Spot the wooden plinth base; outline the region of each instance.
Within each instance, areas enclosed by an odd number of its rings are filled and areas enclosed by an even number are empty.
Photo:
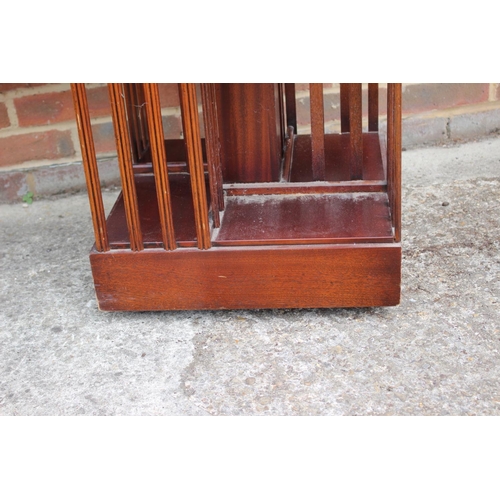
[[[238,247],[214,247],[209,250],[182,248],[172,251],[149,249],[139,252],[127,250],[114,250],[103,253],[92,251],[90,257],[98,302],[101,310],[120,311],[223,309],[368,307],[397,305],[400,299],[401,249],[400,244],[359,244],[355,245],[293,245]]]

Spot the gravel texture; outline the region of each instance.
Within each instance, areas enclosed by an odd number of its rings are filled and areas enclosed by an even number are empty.
[[[480,142],[404,152],[402,304],[394,308],[136,313],[103,313],[97,309],[87,254],[93,238],[86,194],[36,201],[30,206],[0,204],[0,415],[500,415],[500,251],[500,137],[490,137]],[[118,192],[108,191],[104,194],[108,208]]]

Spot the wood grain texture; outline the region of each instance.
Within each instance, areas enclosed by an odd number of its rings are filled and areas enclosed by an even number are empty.
[[[351,134],[325,134],[325,180],[332,181],[351,181],[352,172],[351,167]],[[362,143],[363,180],[385,180],[379,137],[378,133],[374,132],[363,133]],[[309,182],[313,180],[311,164],[311,137],[307,135],[297,135],[295,139],[291,178],[291,182]]]
[[[202,252],[196,249],[179,249],[173,252],[164,252],[152,249],[137,253],[128,251],[92,252],[90,257],[99,307],[103,310],[127,310],[136,311],[178,309],[219,309],[369,307],[396,305],[400,301],[401,246],[396,244],[388,245],[335,245],[237,248],[212,248]]]
[[[323,83],[309,83],[310,95],[311,132],[312,171],[313,181],[321,181],[325,180],[325,145],[324,122],[323,93]]]
[[[346,133],[350,132],[350,111],[349,113],[350,105],[350,89],[349,84],[345,83],[340,83],[340,93],[341,115],[341,133]]]
[[[197,244],[199,249],[207,249],[211,247],[210,236],[210,227],[208,215],[208,206],[204,173],[200,131],[198,115],[198,110],[195,84],[191,83],[179,83],[179,89],[181,108],[183,126],[191,183],[197,238]]]
[[[219,197],[221,193],[218,186],[221,186],[221,180],[219,174],[220,166],[218,158],[219,158],[218,152],[220,148],[216,110],[216,103],[215,94],[213,90],[213,84],[201,83],[201,90],[203,114],[205,128],[205,136],[210,191],[211,195],[211,202],[213,221],[216,228],[220,226],[220,204]]]
[[[285,152],[283,166],[283,172],[281,181],[286,182],[290,182],[293,157],[294,141],[295,137],[294,130],[293,126],[288,126],[288,128],[285,145]]]
[[[285,83],[285,93],[286,111],[287,127],[293,127],[294,133],[298,133],[297,132],[296,93],[294,83]]]
[[[135,186],[130,139],[128,131],[125,98],[123,84],[113,83],[108,84],[113,121],[119,166],[122,183],[122,190],[125,207],[126,217],[130,240],[131,250],[138,251],[144,249],[138,211],[138,206]]]
[[[368,83],[368,131],[379,131],[379,101],[379,94],[378,83]]]
[[[164,138],[159,91],[157,84],[143,83],[149,134],[149,142],[151,146],[152,163],[154,172],[159,216],[163,245],[166,250],[172,250],[176,248],[176,243],[169,182],[168,177],[166,150],[164,144]]]
[[[223,177],[225,182],[264,182],[279,181],[280,175],[282,150],[281,146],[282,140],[280,133],[281,126],[279,116],[279,97],[278,84],[269,84],[218,84],[218,103],[221,138],[221,153]]]
[[[213,245],[304,244],[337,243],[366,243],[370,242],[393,243],[393,237],[387,193],[335,193],[337,194],[295,195],[277,195],[228,197],[223,222]]]
[[[358,180],[363,179],[363,143],[362,120],[362,89],[361,84],[351,83],[349,86],[349,110],[350,146],[350,157],[351,179],[354,180]]]
[[[387,147],[388,191],[395,236],[395,241],[401,241],[401,182],[402,178],[401,169],[402,139],[402,93],[401,84],[397,83],[390,83],[388,86],[388,105],[387,128]]]
[[[72,83],[71,87],[79,136],[87,188],[94,230],[96,249],[100,252],[108,251],[110,249],[107,230],[105,214],[102,198],[99,175],[92,131],[86,93],[85,84],[81,83]]]

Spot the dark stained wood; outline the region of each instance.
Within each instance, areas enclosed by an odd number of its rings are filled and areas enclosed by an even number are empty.
[[[368,133],[362,131],[361,84],[341,84],[341,134],[324,134],[323,95],[322,84],[310,84],[312,135],[297,135],[288,121],[297,112],[287,105],[293,84],[200,84],[206,140],[201,140],[195,84],[179,84],[184,140],[164,141],[157,84],[109,84],[119,163],[123,190],[105,222],[87,104],[78,83],[73,88],[97,243],[90,257],[99,307],[104,310],[139,310],[304,307],[370,307],[396,305],[400,300],[401,259],[401,84],[388,84],[387,138],[378,132],[378,114],[375,107],[376,84],[368,84]],[[134,142],[136,166],[132,164],[131,134]],[[214,229],[213,233],[208,213],[212,206]]]
[[[114,83],[108,84],[115,136],[120,174],[122,181],[122,190],[125,207],[125,211],[130,240],[131,250],[138,251],[144,249],[139,218],[137,200],[132,163],[132,158],[130,141],[128,133],[124,91],[122,84]]]
[[[364,245],[297,245],[270,247],[215,247],[203,252],[196,249],[180,249],[171,253],[150,249],[137,254],[129,251],[92,252],[90,257],[99,306],[102,310],[115,311],[121,310],[212,309],[371,307],[397,305],[400,299],[401,249],[400,244],[368,244]]]
[[[329,243],[359,243],[374,242],[391,243],[393,238],[387,193],[343,193],[341,194],[306,195],[269,195],[228,197],[223,222],[214,245],[308,244]]]
[[[262,182],[279,181],[280,175],[282,151],[281,147],[282,139],[280,135],[279,98],[278,84],[269,84],[218,84],[219,93],[218,104],[221,139],[221,154],[223,178],[225,182]]]
[[[88,106],[85,85],[81,83],[72,83],[71,87],[76,117],[83,162],[93,224],[95,239],[95,243],[97,251],[102,252],[109,250],[109,245],[104,208],[102,198],[99,175]]]
[[[144,92],[150,138],[152,161],[156,187],[159,216],[163,245],[166,250],[174,250],[176,246],[175,234],[173,221],[170,190],[168,178],[167,160],[164,144],[164,134],[162,122],[160,99],[159,92],[157,84],[144,83]]]
[[[296,106],[296,98],[295,83],[285,83],[285,89],[286,111],[287,127],[293,127],[294,133],[297,134],[297,129]]]
[[[192,200],[191,182],[188,174],[182,173],[169,174],[170,193],[176,244],[180,247],[197,247],[197,236],[195,226],[194,206]],[[160,224],[160,219],[156,192],[155,179],[153,175],[136,175],[136,186],[141,227],[143,231],[144,244],[145,248],[161,248],[163,239]],[[128,235],[123,196],[120,195],[108,216],[109,240],[111,248],[130,248],[130,240]]]
[[[239,196],[262,195],[277,194],[275,195],[306,194],[323,194],[346,193],[381,192],[386,192],[387,185],[386,181],[348,181],[332,182],[327,181],[311,183],[309,182],[277,183],[256,183],[226,184],[224,185],[226,196]]]
[[[286,139],[285,152],[284,163],[283,168],[282,181],[289,182],[291,175],[291,170],[293,159],[294,140],[295,136],[293,126],[289,126],[287,135]]]
[[[368,131],[379,131],[378,115],[379,117],[379,106],[378,99],[379,101],[378,83],[368,83]]]
[[[395,242],[401,242],[401,162],[402,140],[402,107],[401,109],[402,95],[401,84],[391,82],[388,86],[388,105],[387,128],[387,157],[388,179],[388,191],[395,236]]]
[[[353,180],[359,180],[363,178],[363,144],[362,121],[362,89],[361,84],[350,83],[349,86],[349,116],[350,156],[351,178]]]
[[[341,115],[341,133],[348,133],[350,130],[350,111],[349,113],[350,105],[350,84],[344,83],[340,83],[340,93]]]
[[[350,134],[325,134],[325,179],[329,181],[351,181]],[[363,133],[362,148],[363,176],[363,180],[384,180],[383,161],[381,156],[379,134],[373,133]],[[311,165],[311,138],[307,135],[298,135],[295,139],[291,178],[291,182],[309,182],[313,180]]]
[[[216,112],[216,105],[215,94],[212,89],[213,84],[201,83],[202,104],[205,129],[208,169],[210,184],[211,201],[213,221],[216,228],[220,226],[220,217],[219,210],[220,204],[219,199],[220,191],[218,187],[220,183],[218,159],[217,151],[220,149],[220,145],[217,131],[218,127]]]
[[[203,163],[196,91],[196,86],[192,83],[179,83],[179,91],[184,135],[185,139],[189,170],[190,175],[197,237],[197,244],[199,249],[207,249],[211,247],[210,236],[210,227],[208,215],[208,207]]]
[[[325,145],[324,122],[323,93],[323,84],[319,83],[309,83],[310,97],[311,132],[312,171],[313,181],[320,181],[325,180]]]

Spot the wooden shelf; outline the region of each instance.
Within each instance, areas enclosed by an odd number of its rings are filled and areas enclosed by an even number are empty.
[[[350,133],[342,134],[328,134],[324,135],[325,153],[325,181],[351,181],[350,162],[350,151],[349,147]],[[363,140],[363,180],[368,181],[385,180],[385,175],[378,132],[368,132],[362,134]],[[295,140],[290,182],[309,182],[313,180],[311,164],[312,164],[311,135],[296,135]]]
[[[226,206],[220,229],[213,244],[217,245],[302,244],[392,242],[393,238],[387,193],[338,193],[315,195],[263,195],[227,197]]]
[[[297,135],[297,90],[292,83],[239,84],[235,83],[178,83],[178,91],[183,139],[165,140],[159,85],[152,83],[108,83],[122,191],[107,218],[104,209],[90,116],[84,84],[71,84],[96,240],[90,258],[98,303],[101,310],[126,311],[185,309],[344,307],[373,307],[399,304],[401,277],[401,84],[387,84],[386,129],[379,130],[379,84],[369,83],[366,97],[361,83],[339,84],[340,133],[325,134],[324,83],[309,84],[310,135]],[[367,112],[368,132],[363,126],[365,108]]]
[[[196,233],[190,179],[188,174],[181,173],[169,174],[171,197],[172,201],[174,226],[177,244],[182,247],[191,247],[196,246]],[[135,175],[135,181],[138,204],[139,219],[143,235],[145,248],[162,247],[162,237],[156,193],[155,179],[153,175],[146,174],[144,175]],[[107,219],[108,236],[111,248],[129,248],[130,242],[126,221],[124,201],[121,193]]]

